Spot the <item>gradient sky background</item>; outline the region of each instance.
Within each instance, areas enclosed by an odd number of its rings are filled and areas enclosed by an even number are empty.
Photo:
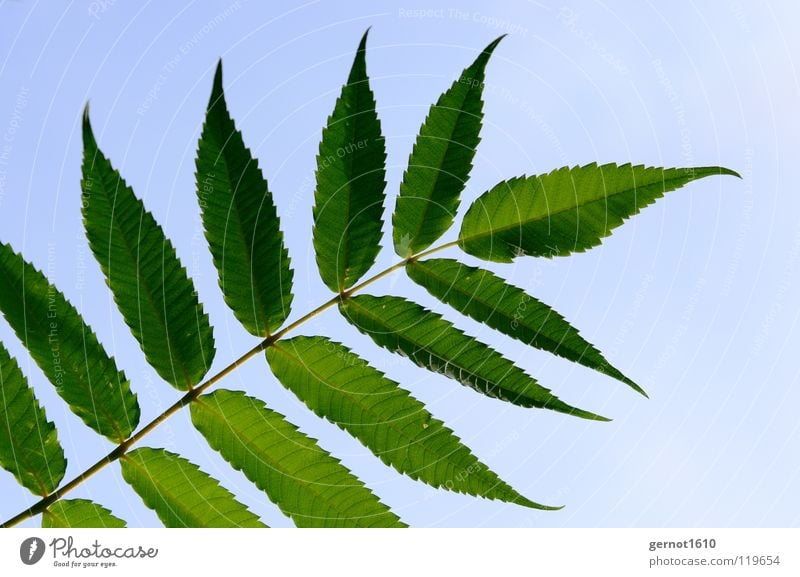
[[[513,358],[566,401],[613,418],[613,423],[595,423],[493,401],[390,355],[329,311],[296,334],[326,334],[347,342],[428,404],[493,469],[532,500],[567,506],[559,512],[539,512],[436,490],[396,474],[345,433],[314,416],[270,375],[263,357],[252,361],[222,385],[257,394],[340,457],[408,523],[419,526],[792,526],[800,525],[800,425],[798,407],[800,204],[795,175],[800,147],[800,84],[793,56],[800,56],[800,3],[733,1],[606,4],[598,1],[534,2],[227,2],[42,2],[0,1],[0,144],[7,145],[7,161],[0,166],[0,236],[46,272],[83,314],[132,381],[146,421],[177,399],[177,391],[159,381],[119,316],[83,235],[80,214],[80,115],[89,98],[99,143],[171,237],[215,325],[218,370],[255,343],[224,305],[209,252],[200,233],[194,185],[194,155],[217,58],[223,57],[228,104],[271,185],[295,271],[294,319],[329,297],[314,264],[310,235],[315,156],[322,126],[347,75],[359,37],[371,25],[367,63],[389,152],[386,247],[374,269],[391,263],[389,216],[413,139],[428,107],[487,43],[508,32],[488,67],[483,137],[461,208],[502,178],[592,162],[630,162],[661,166],[724,165],[740,172],[744,179],[710,177],[669,195],[632,220],[594,251],[552,261],[524,258],[511,265],[490,267],[558,309],[618,367],[649,391],[649,401],[611,379],[507,339],[442,307],[400,275],[370,287],[370,293],[411,295]],[[143,444],[179,451],[216,477],[273,527],[289,522],[254,486],[211,451],[183,413],[150,435]],[[0,337],[19,360],[60,433],[68,458],[70,479],[111,448],[71,414],[2,320]],[[97,500],[133,526],[158,526],[158,519],[122,481],[115,463],[70,495]],[[35,500],[4,471],[0,475],[0,518],[6,519]]]

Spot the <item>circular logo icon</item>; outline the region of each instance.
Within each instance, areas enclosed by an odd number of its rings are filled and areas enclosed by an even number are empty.
[[[43,540],[37,537],[30,537],[23,541],[20,547],[20,558],[23,563],[27,565],[33,565],[40,561],[45,552],[45,544]]]

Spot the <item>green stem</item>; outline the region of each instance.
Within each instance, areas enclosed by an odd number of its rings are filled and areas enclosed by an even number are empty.
[[[457,240],[440,245],[404,259],[349,289],[338,294],[295,321],[268,337],[217,373],[196,387],[188,391],[178,400],[134,434],[121,443],[91,466],[55,491],[43,497],[33,505],[0,524],[0,528],[12,527],[25,520],[43,512],[47,508],[109,464],[121,458],[131,447],[177,412],[200,396],[200,394],[290,332],[346,298],[379,280],[404,267],[407,263],[456,245]]]

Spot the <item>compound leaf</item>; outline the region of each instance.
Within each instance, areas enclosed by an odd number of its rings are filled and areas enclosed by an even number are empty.
[[[206,236],[219,276],[219,283],[226,301],[236,317],[250,333],[264,338],[281,325],[289,314],[292,298],[292,272],[273,198],[256,160],[252,156],[228,111],[222,84],[222,63],[217,68],[196,159],[197,192]]]
[[[126,522],[113,515],[111,511],[100,505],[91,501],[82,499],[59,500],[49,506],[44,512],[42,518],[42,528],[126,528]]]
[[[366,48],[367,32],[361,40],[347,83],[343,88],[323,132],[317,161],[313,240],[319,272],[324,283],[334,292],[341,292],[356,283],[374,263],[380,249],[382,226],[385,180],[385,144],[366,70]]]
[[[215,479],[204,472],[196,465],[181,456],[163,449],[139,448],[121,457],[122,476],[134,489],[148,507],[154,510],[164,525],[169,528],[228,528],[239,527],[260,528],[267,527]]]
[[[360,295],[343,300],[339,305],[342,314],[363,333],[371,337],[376,344],[407,357],[421,367],[447,376],[483,394],[524,407],[545,408],[592,420],[609,420],[592,413],[575,408],[563,402],[519,368],[492,348],[462,332],[440,316],[415,303],[399,297]]]
[[[212,363],[215,352],[213,336],[208,317],[199,301],[193,284],[179,260],[173,246],[151,214],[128,186],[99,148],[92,131],[87,108],[83,122],[84,157],[83,161],[82,208],[86,233],[91,249],[100,265],[119,309],[150,364],[161,377],[180,390],[186,390],[200,381]]]
[[[527,500],[476,458],[442,422],[431,415],[420,401],[343,345],[322,337],[297,337],[277,342],[267,349],[267,357],[273,372],[280,381],[318,415],[327,419],[353,435],[385,463],[417,480],[453,491],[543,509],[552,509]]]
[[[76,309],[44,275],[7,245],[0,242],[0,308],[9,324],[30,353],[34,360],[75,414],[94,430],[114,442],[122,441],[133,431],[139,421],[140,411],[136,395],[131,392],[128,380],[102,346]]]
[[[483,101],[482,96],[485,66],[502,36],[491,43],[431,107],[415,141],[401,185],[393,218],[393,237],[395,250],[400,257],[405,258],[426,249],[451,226],[460,201],[460,195],[466,185],[476,148],[480,140]]]
[[[336,459],[318,446],[315,440],[305,435],[278,413],[267,408],[263,402],[242,393],[222,389],[202,396],[191,404],[192,421],[214,449],[218,451],[235,469],[240,470],[258,487],[266,492],[271,500],[300,527],[366,527],[403,526],[402,522],[359,480]]]
[[[542,176],[520,177],[501,182],[479,197],[469,208],[461,227],[459,245],[465,252],[482,259],[500,262],[511,262],[516,256],[525,255],[552,257],[585,251],[596,246],[627,219],[668,192],[679,188],[692,181],[712,175],[740,175],[723,167],[673,168],[669,169],[615,164],[598,165],[593,163],[582,167],[564,167]]]
[[[427,289],[430,294],[464,314],[526,344],[539,348],[616,378],[644,395],[642,389],[609,363],[597,349],[582,337],[579,333],[564,317],[547,305],[487,270],[469,266],[450,259],[429,259],[422,261],[411,261],[406,266],[406,271],[412,280]]]
[[[8,352],[4,345],[0,342],[0,466],[13,474],[21,485],[38,495],[45,496],[55,490],[64,476],[67,463],[53,423],[47,420],[45,411],[40,405],[16,361]]]

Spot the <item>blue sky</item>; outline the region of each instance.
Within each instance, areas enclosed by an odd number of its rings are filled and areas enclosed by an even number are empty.
[[[557,260],[518,259],[513,265],[489,267],[555,307],[651,395],[648,401],[611,379],[524,346],[444,309],[399,274],[369,288],[372,294],[409,294],[501,350],[566,401],[614,418],[612,423],[589,423],[558,414],[506,406],[388,355],[330,311],[302,328],[298,334],[326,334],[348,343],[429,405],[496,472],[533,500],[567,505],[559,512],[540,512],[438,491],[400,476],[337,428],[314,417],[269,374],[264,358],[255,359],[224,384],[258,395],[337,455],[409,523],[424,526],[797,526],[800,485],[798,403],[800,204],[793,173],[800,144],[800,83],[793,55],[800,54],[800,39],[792,32],[800,11],[796,2],[625,3],[624,8],[595,1],[478,3],[394,2],[230,2],[206,3],[40,2],[17,0],[0,3],[0,236],[46,271],[84,315],[133,382],[147,420],[173,401],[177,394],[150,369],[116,309],[83,237],[80,213],[80,115],[89,99],[98,142],[170,235],[212,319],[218,348],[215,369],[255,344],[224,305],[200,230],[194,187],[194,155],[216,61],[222,56],[229,107],[271,185],[295,270],[294,319],[329,296],[315,268],[310,236],[315,156],[322,126],[345,79],[360,35],[371,25],[367,63],[389,152],[386,244],[375,270],[392,262],[388,219],[411,144],[428,107],[487,43],[507,32],[488,67],[483,137],[461,208],[501,179],[590,162],[632,162],[658,166],[725,165],[745,178],[709,178],[674,192],[630,221],[596,250]],[[289,523],[265,497],[210,450],[183,413],[148,437],[144,444],[179,451],[219,478],[271,526]],[[0,337],[19,360],[60,432],[72,477],[111,448],[70,413],[2,321]],[[114,464],[71,494],[97,500],[134,526],[156,526],[157,519],[126,485]],[[5,519],[34,500],[6,473],[0,474],[0,517]],[[454,249],[448,255],[479,264]]]

